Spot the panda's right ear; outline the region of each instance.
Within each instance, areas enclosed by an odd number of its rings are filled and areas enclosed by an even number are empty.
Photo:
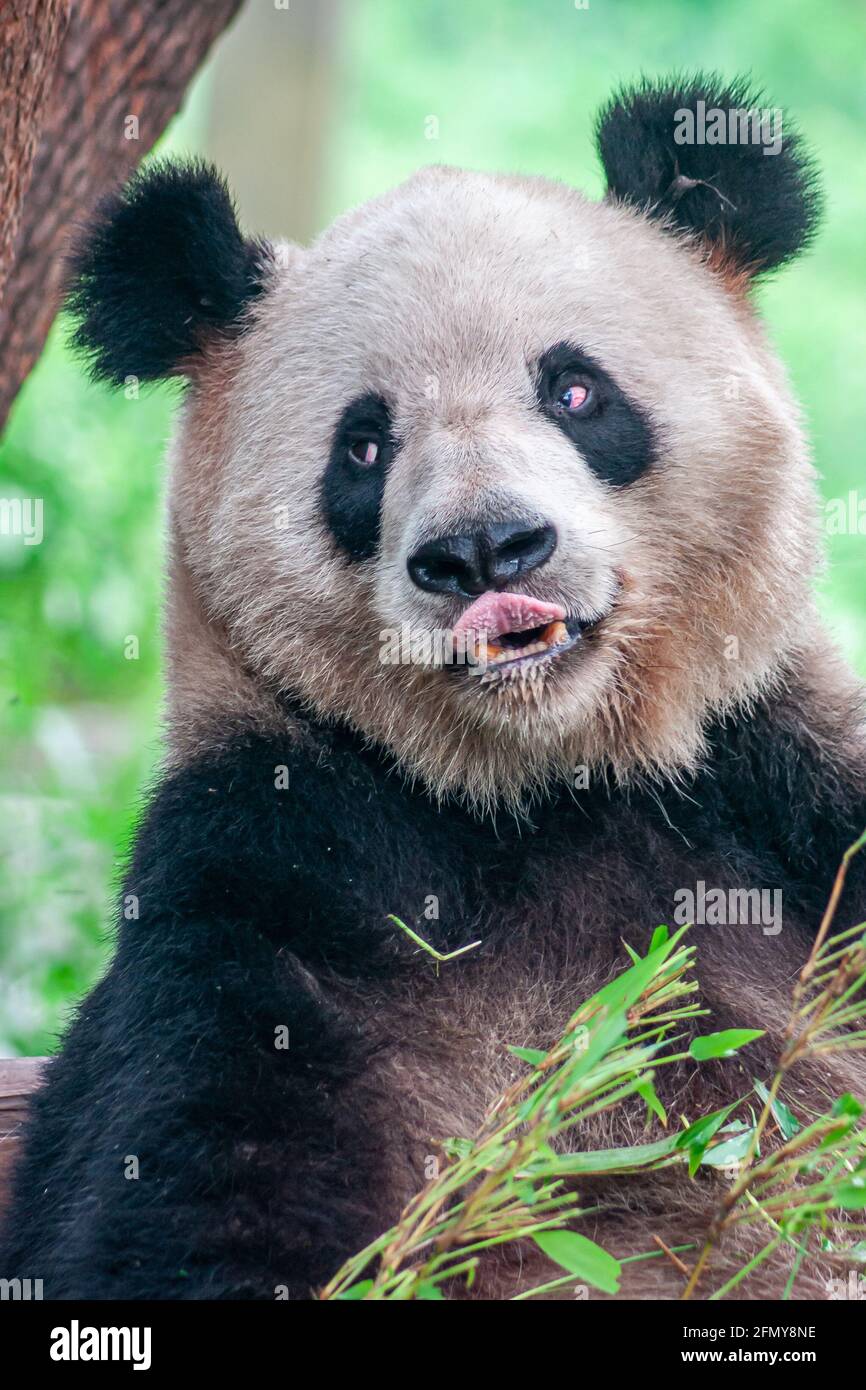
[[[121,191],[103,200],[70,256],[70,279],[67,307],[78,322],[71,342],[89,360],[92,377],[119,385],[132,377],[144,382],[193,371],[196,357],[212,333],[238,331],[244,324],[247,307],[263,290],[271,263],[268,245],[243,238],[227,186],[212,166],[196,161],[183,163],[156,162],[135,174]]]
[[[743,78],[727,83],[715,73],[688,78],[673,77],[659,82],[644,80],[615,94],[597,121],[597,141],[611,199],[632,205],[650,219],[658,220],[669,230],[681,229],[696,236],[715,256],[717,266],[728,262],[750,278],[786,264],[811,243],[820,220],[822,201],[817,169],[790,122]]]

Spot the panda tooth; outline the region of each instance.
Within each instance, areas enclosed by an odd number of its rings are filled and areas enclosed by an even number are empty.
[[[549,647],[561,644],[568,639],[568,632],[564,622],[559,619],[549,625],[544,633],[545,644]]]

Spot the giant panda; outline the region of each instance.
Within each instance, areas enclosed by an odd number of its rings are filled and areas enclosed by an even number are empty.
[[[756,143],[679,143],[677,113],[754,108],[762,100],[742,83],[709,78],[641,83],[612,97],[596,127],[607,192],[599,202],[560,182],[434,166],[338,220],[308,248],[244,238],[224,182],[205,163],[152,163],[99,208],[74,254],[70,302],[78,344],[103,382],[187,380],[169,461],[166,756],[139,828],[119,907],[115,960],[81,1008],[35,1099],[2,1248],[0,1274],[42,1277],[49,1298],[312,1298],[346,1258],[389,1226],[422,1183],[438,1138],[472,1134],[486,1107],[521,1068],[508,1044],[550,1045],[580,1002],[673,916],[678,893],[700,884],[781,892],[782,922],[695,927],[699,977],[714,1029],[747,1025],[767,1031],[742,1060],[672,1068],[658,1083],[670,1115],[696,1118],[773,1072],[790,996],[843,852],[866,825],[861,688],[835,653],[812,602],[819,555],[816,483],[798,406],[754,308],[752,286],[810,244],[821,209],[815,167],[788,125],[772,154]],[[695,1238],[719,1198],[719,1175],[701,1170],[597,1185],[582,1229],[619,1258]],[[550,1276],[528,1250],[504,1251],[483,1265],[472,1296],[503,1299]],[[866,1080],[856,1052],[793,1079],[787,1102],[803,1112]],[[684,1278],[669,1260],[627,1264],[622,1297],[677,1298]],[[477,939],[482,944],[437,973],[387,918],[397,913],[443,954]],[[855,860],[838,915],[840,929],[866,916],[866,878]],[[610,1145],[640,1131],[628,1108],[574,1142]],[[769,1262],[738,1291],[746,1298],[779,1291],[779,1266]],[[826,1296],[820,1271],[801,1275],[799,1296]],[[464,635],[443,653],[415,636]]]

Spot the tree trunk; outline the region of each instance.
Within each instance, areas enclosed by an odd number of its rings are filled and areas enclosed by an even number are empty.
[[[51,80],[69,17],[69,0],[11,0],[0,13],[0,164],[0,295],[8,276],[24,198],[28,188]]]
[[[289,9],[277,8],[272,2],[248,5],[214,61],[213,80],[221,99],[209,105],[205,149],[227,178],[248,226],[258,234],[306,243],[322,226],[323,170],[327,168],[326,149],[334,108],[334,92],[345,8],[343,0],[296,0]],[[237,74],[255,73],[255,102],[251,102],[247,83],[237,81]]]
[[[181,104],[186,87],[214,41],[239,8],[242,0],[136,0],[3,0],[0,21],[0,339],[0,430],[19,388],[39,356],[61,299],[68,237],[106,191],[124,180],[154,143]]]

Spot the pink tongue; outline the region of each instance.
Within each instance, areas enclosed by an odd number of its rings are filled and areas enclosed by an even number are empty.
[[[566,610],[558,605],[539,601],[521,594],[488,592],[479,597],[462,615],[453,630],[454,636],[469,633],[485,636],[491,640],[506,632],[523,630],[541,626],[566,619]]]

